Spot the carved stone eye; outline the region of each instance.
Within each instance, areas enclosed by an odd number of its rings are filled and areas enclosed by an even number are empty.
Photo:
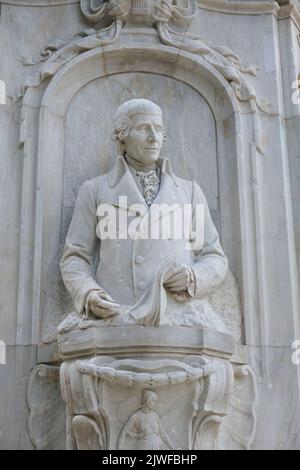
[[[148,127],[146,124],[140,124],[142,125],[138,125],[136,128],[137,130],[142,131],[147,131]]]

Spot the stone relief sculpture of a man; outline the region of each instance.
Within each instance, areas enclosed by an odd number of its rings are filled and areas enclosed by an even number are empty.
[[[159,157],[165,136],[161,108],[152,102],[144,99],[134,99],[121,105],[116,112],[114,134],[119,143],[121,151],[112,170],[108,173],[85,182],[79,191],[60,266],[63,280],[73,299],[77,312],[85,318],[94,318],[108,320],[122,316],[123,306],[134,306],[157,281],[157,273],[164,262],[171,257],[175,262],[160,275],[160,286],[167,294],[167,298],[174,304],[182,306],[192,304],[193,299],[202,299],[220,285],[226,276],[228,264],[220,243],[218,235],[211,218],[204,194],[197,183],[175,176],[169,160]],[[99,207],[112,207],[120,221],[127,217],[132,221],[140,223],[153,207],[168,207],[165,212],[169,215],[179,207],[191,207],[191,228],[196,227],[196,206],[201,204],[204,209],[204,231],[201,243],[192,245],[192,249],[187,249],[186,241],[183,237],[143,238],[136,236],[126,237],[120,228],[116,228],[116,237],[102,236],[99,224],[103,218],[99,213]],[[97,252],[100,259],[94,269],[94,260]]]

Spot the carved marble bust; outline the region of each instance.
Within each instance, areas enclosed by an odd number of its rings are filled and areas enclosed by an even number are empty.
[[[63,280],[74,302],[77,314],[62,323],[61,331],[78,326],[78,321],[84,328],[95,322],[111,325],[130,324],[156,325],[163,324],[173,324],[189,326],[202,326],[208,318],[217,329],[224,330],[221,320],[215,314],[206,299],[226,278],[228,263],[220,243],[218,234],[212,221],[204,194],[196,182],[180,178],[174,174],[169,160],[160,156],[163,143],[166,138],[160,106],[144,99],[135,99],[124,103],[117,109],[115,117],[114,135],[120,145],[120,153],[112,170],[108,173],[85,182],[79,191],[60,266]],[[182,237],[178,235],[170,220],[179,220],[177,216],[187,208],[188,217],[181,217]],[[197,219],[200,213],[201,223]]]

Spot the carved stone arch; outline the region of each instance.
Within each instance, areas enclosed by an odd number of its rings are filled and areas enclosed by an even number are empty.
[[[211,106],[216,122],[220,175],[226,175],[227,181],[220,179],[221,231],[230,235],[221,239],[229,257],[231,268],[238,280],[242,296],[246,344],[255,344],[255,339],[260,338],[260,344],[265,344],[264,317],[266,313],[266,305],[263,291],[264,273],[263,258],[259,250],[264,248],[254,242],[262,229],[255,183],[259,177],[259,118],[253,101],[238,101],[233,89],[220,72],[203,58],[193,53],[159,43],[154,32],[145,34],[143,40],[136,42],[132,33],[123,31],[118,41],[113,44],[82,53],[65,65],[52,77],[37,86],[29,87],[24,98],[22,116],[21,140],[24,144],[23,192],[19,292],[18,323],[29,325],[23,332],[23,342],[33,340],[37,345],[40,341],[41,309],[47,269],[55,254],[59,237],[59,225],[54,222],[60,217],[62,186],[62,180],[58,181],[56,175],[63,174],[63,121],[65,112],[75,93],[89,82],[102,76],[109,76],[127,71],[158,73],[184,82],[200,93]],[[258,367],[265,364],[260,357],[249,359],[254,366],[254,359],[259,361]],[[224,230],[234,222],[234,229]],[[52,184],[55,176],[55,192]]]

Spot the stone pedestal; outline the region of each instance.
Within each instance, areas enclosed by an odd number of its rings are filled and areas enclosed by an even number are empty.
[[[211,449],[222,448],[224,441],[222,427],[223,419],[229,416],[234,392],[234,372],[235,366],[230,360],[234,352],[234,339],[229,335],[208,330],[161,326],[163,327],[107,327],[91,328],[85,331],[73,331],[59,336],[59,345],[60,353],[64,360],[60,370],[61,392],[67,408],[67,448],[72,449],[146,449]]]

